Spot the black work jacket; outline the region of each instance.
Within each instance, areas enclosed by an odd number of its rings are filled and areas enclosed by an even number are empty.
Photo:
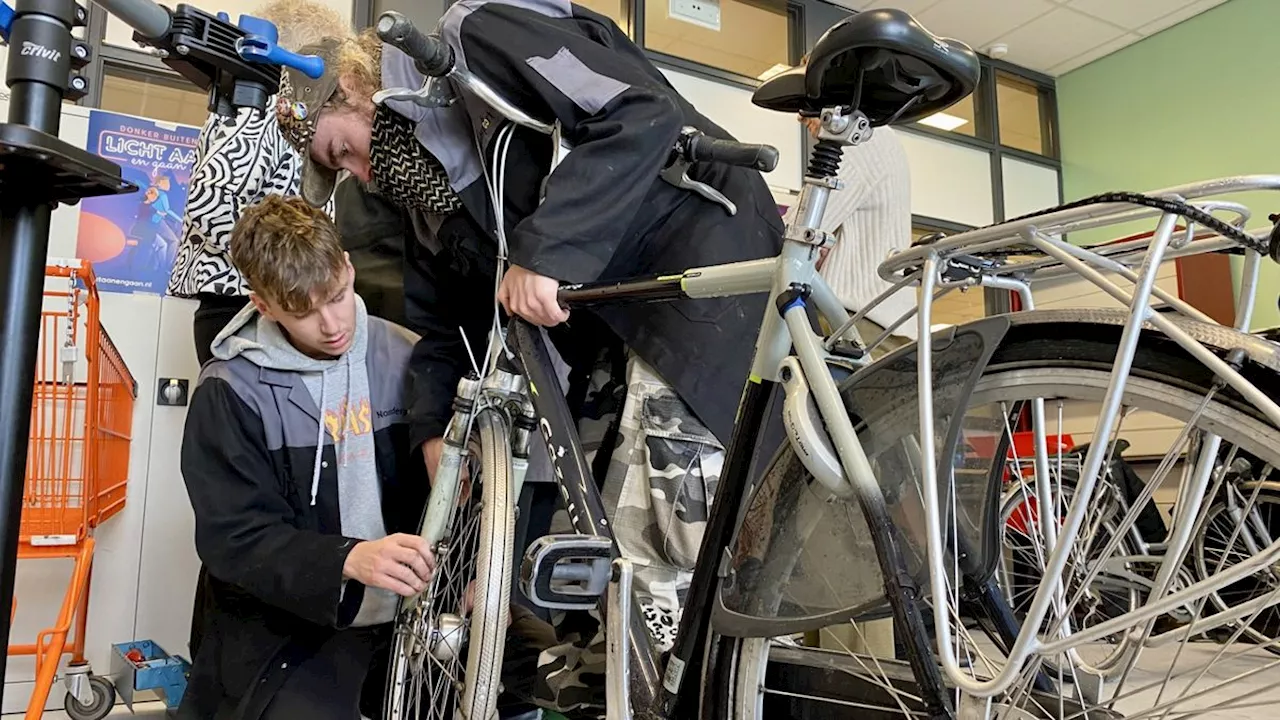
[[[505,224],[511,263],[570,284],[678,272],[694,267],[770,257],[780,252],[782,225],[775,201],[759,172],[730,166],[697,163],[689,175],[717,189],[737,205],[736,215],[692,192],[677,188],[658,177],[683,126],[692,126],[720,139],[732,136],[695,110],[611,20],[563,0],[483,0],[453,5],[441,21],[441,30],[461,65],[533,117],[559,120],[571,151],[548,177],[552,145],[547,136],[522,128],[515,133],[506,162]],[[422,336],[412,359],[418,389],[414,410],[414,442],[442,434],[459,377],[470,367],[459,327],[479,353],[493,320],[495,228],[483,178],[460,190],[465,209],[447,218],[418,218],[419,242],[410,244],[405,283],[408,324]],[[720,440],[728,441],[765,304],[764,294],[731,298],[610,306],[591,311],[668,382]],[[590,323],[572,318],[552,336],[565,359],[593,358],[600,334],[584,330]],[[473,97],[464,104],[472,130],[488,150],[501,117]]]
[[[310,502],[320,411],[299,374],[259,367],[243,356],[204,365],[188,410],[181,452],[181,470],[195,514],[195,546],[209,578],[197,591],[204,592],[203,632],[178,716],[182,720],[256,720],[292,670],[336,633],[348,629],[363,600],[364,586],[342,578],[345,559],[358,539],[342,536],[337,474],[339,465],[333,444],[327,441],[319,457],[321,470],[315,503]],[[415,337],[401,328],[371,316],[366,357],[370,394],[368,416],[374,443],[384,523],[388,533],[417,532],[429,487],[421,453],[410,451],[408,412],[410,389],[407,366]]]

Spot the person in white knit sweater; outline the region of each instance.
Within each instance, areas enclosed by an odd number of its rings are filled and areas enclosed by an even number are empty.
[[[844,188],[830,195],[820,228],[836,237],[834,245],[825,249],[819,264],[820,273],[847,308],[859,311],[891,286],[875,272],[891,252],[905,250],[911,243],[911,214],[910,175],[906,153],[894,130],[886,126],[875,128],[871,138],[858,146],[845,149],[839,172]],[[866,342],[872,342],[888,327],[916,306],[915,289],[908,287],[902,289],[871,310],[857,328]],[[893,349],[917,336],[913,318],[896,328],[894,337],[876,349],[878,353]],[[801,118],[815,138],[821,123],[817,118]],[[794,221],[796,209],[793,205],[786,214],[786,223]]]

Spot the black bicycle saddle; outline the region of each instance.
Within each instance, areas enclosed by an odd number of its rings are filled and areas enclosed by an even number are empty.
[[[863,11],[832,26],[816,43],[805,66],[781,74],[764,83],[753,95],[753,103],[763,108],[792,113],[815,113],[827,107],[850,106],[864,113],[873,126],[910,123],[945,109],[972,93],[980,77],[980,61],[972,49],[959,41],[936,37],[916,22],[910,14],[894,8]]]

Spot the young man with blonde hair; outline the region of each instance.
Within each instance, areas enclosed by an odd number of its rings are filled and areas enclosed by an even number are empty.
[[[414,534],[429,490],[422,456],[410,451],[408,409],[411,403],[408,363],[416,337],[396,325],[370,316],[353,288],[354,272],[329,216],[298,198],[268,197],[242,214],[231,235],[229,252],[251,289],[250,303],[217,335],[190,402],[180,462],[196,520],[196,548],[209,573],[203,635],[179,715],[185,719],[358,720],[362,713],[375,718],[384,675],[378,656],[385,655],[398,598],[424,590],[436,563],[425,541]]]

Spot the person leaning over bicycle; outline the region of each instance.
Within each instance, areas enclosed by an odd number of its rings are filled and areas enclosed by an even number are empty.
[[[217,335],[192,397],[181,450],[181,468],[195,516],[195,547],[208,570],[206,619],[178,717],[194,720],[358,720],[362,714],[376,718],[385,672],[377,669],[387,654],[398,598],[421,591],[434,573],[435,558],[424,540],[413,533],[426,501],[425,466],[408,444],[409,362],[416,335],[370,315],[353,289],[354,271],[328,216],[300,199],[272,195],[245,211],[230,238],[230,257],[251,286],[250,303]]]
[[[616,416],[603,492],[621,551],[637,563],[637,597],[660,648],[669,649],[708,513],[765,304],[764,295],[613,307],[570,317],[555,301],[558,285],[677,271],[691,267],[769,257],[780,251],[782,226],[776,203],[759,173],[730,166],[695,164],[689,175],[717,189],[737,205],[737,213],[658,178],[683,127],[691,125],[714,137],[731,137],[690,105],[612,21],[587,9],[554,0],[491,1],[456,4],[442,18],[441,29],[459,63],[532,116],[558,120],[572,150],[548,177],[550,139],[533,131],[516,130],[505,164],[505,226],[509,265],[496,296],[506,310],[545,328],[572,369],[570,398],[582,422],[584,448],[600,444],[610,411]],[[423,336],[415,350],[414,442],[423,444],[429,468],[436,467],[457,382],[471,366],[458,328],[463,328],[472,348],[483,348],[493,322],[494,278],[498,249],[490,199],[476,139],[490,153],[500,117],[470,98],[447,107],[424,108],[401,100],[374,107],[370,97],[381,88],[418,88],[424,80],[406,55],[366,34],[357,41],[331,42],[303,50],[326,58],[327,71],[318,81],[288,70],[277,109],[283,127],[306,159],[301,194],[314,204],[326,202],[340,169],[373,183],[381,193],[415,212],[416,238],[405,277],[409,324]],[[541,662],[552,692],[574,684],[553,650]]]

